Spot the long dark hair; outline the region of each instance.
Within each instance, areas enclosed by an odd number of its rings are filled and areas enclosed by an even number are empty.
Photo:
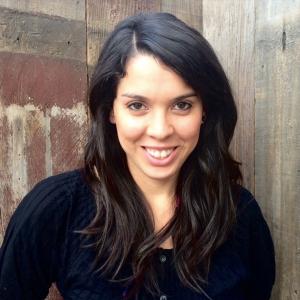
[[[111,280],[123,280],[120,276],[122,268],[126,263],[132,266],[132,276],[125,279],[127,284],[131,283],[133,294],[137,295],[141,284],[153,295],[159,292],[153,257],[161,243],[172,235],[174,250],[174,264],[181,282],[195,291],[204,293],[203,286],[207,281],[211,258],[216,249],[227,240],[236,221],[237,185],[243,181],[238,162],[234,160],[229,152],[229,147],[237,120],[237,112],[229,82],[212,48],[201,34],[172,15],[165,13],[152,13],[132,16],[119,23],[104,44],[91,81],[89,100],[89,106],[91,118],[91,128],[85,151],[85,174],[95,196],[97,210],[94,218],[88,227],[81,231],[85,235],[93,238],[93,245],[97,252],[96,264],[99,271]],[[126,72],[126,61],[137,53],[145,53],[157,58],[183,78],[201,97],[206,117],[197,146],[188,158],[180,171],[176,192],[181,202],[168,224],[155,234],[153,221],[147,209],[143,195],[129,172],[125,154],[120,145],[114,124],[110,123],[109,117],[116,94],[118,82]]]

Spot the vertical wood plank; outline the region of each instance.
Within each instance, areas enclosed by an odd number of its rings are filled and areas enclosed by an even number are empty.
[[[267,1],[256,1],[256,18],[255,61],[255,96],[256,100],[255,113],[255,181],[256,193],[259,198],[264,199],[262,205],[271,226],[275,243],[277,266],[277,279],[272,299],[289,299],[294,300],[299,299],[300,291],[300,204],[299,200],[300,190],[300,100],[300,1],[285,0]]]
[[[227,0],[222,1],[214,0],[203,0],[203,33],[215,50],[231,82],[237,104],[239,118],[234,138],[231,145],[231,148],[235,158],[243,163],[242,168],[245,186],[254,192],[254,125],[253,121],[254,117],[254,24],[255,20],[254,1],[252,0],[243,1]]]
[[[175,15],[180,19],[192,27],[196,29],[201,32],[202,32],[202,0],[193,0],[195,1],[189,0],[161,0],[161,11],[163,12],[167,12]]]

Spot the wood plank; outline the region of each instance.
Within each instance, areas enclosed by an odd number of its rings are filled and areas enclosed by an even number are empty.
[[[254,92],[254,25],[255,19],[254,0],[242,1],[228,0],[224,1],[212,0],[203,0],[203,33],[215,50],[231,82],[233,89],[238,109],[239,118],[234,138],[231,145],[231,148],[235,158],[243,163],[242,170],[244,177],[244,185],[254,192]]]
[[[8,222],[12,213],[16,207],[16,203],[13,202],[13,199],[10,186],[12,181],[12,173],[6,172],[10,167],[12,162],[9,159],[9,146],[7,142],[7,137],[12,134],[10,127],[8,125],[8,121],[5,115],[5,108],[2,103],[0,95],[0,198],[0,226],[1,224],[0,231],[0,245],[2,242],[4,233]]]
[[[14,103],[20,105],[32,104],[41,105],[45,108],[57,105],[63,108],[72,106],[72,105],[85,100],[86,94],[86,63],[75,60],[69,60],[47,57],[43,57],[27,54],[21,54],[9,52],[0,52],[0,87],[2,98],[2,102],[5,106]]]
[[[21,53],[27,53],[55,57],[77,60],[84,62],[86,61],[86,27],[84,22],[78,21],[67,20],[63,18],[44,15],[35,15],[6,8],[0,8],[0,18],[1,22],[0,31],[0,47],[1,51],[9,51]]]
[[[44,57],[43,58],[29,55],[0,52],[0,93],[1,97],[0,114],[1,143],[0,150],[1,155],[0,190],[1,216],[0,214],[1,235],[3,235],[8,221],[12,213],[20,201],[36,182],[47,176],[73,168],[77,167],[81,156],[87,127],[87,116],[85,102],[87,85],[86,78],[86,66],[77,61],[65,60],[60,60]]]
[[[32,0],[0,0],[0,7],[8,8],[16,10],[19,12],[26,12],[44,14],[61,17],[65,18],[70,20],[85,21],[85,0],[63,0],[65,1],[57,0],[46,1]]]
[[[62,108],[58,106],[51,107],[50,123],[51,131],[50,139],[51,143],[51,153],[53,169],[54,174],[60,173],[71,168],[76,168],[82,165],[83,157],[83,146],[86,140],[87,132],[87,112],[85,103],[79,101],[79,103],[69,108]]]
[[[201,32],[202,32],[202,0],[193,0],[195,1],[187,0],[161,0],[161,11],[170,13],[176,16],[187,24]]]
[[[299,119],[300,105],[300,1],[285,0],[267,1],[256,1],[256,17],[255,62],[255,96],[256,100],[255,113],[256,134],[255,139],[255,184],[257,197],[264,200],[261,204],[271,227],[276,248],[277,272],[277,280],[272,299],[299,299],[300,289],[300,207],[299,199],[300,191],[300,123]]]

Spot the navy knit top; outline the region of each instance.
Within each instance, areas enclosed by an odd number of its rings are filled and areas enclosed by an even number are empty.
[[[30,193],[25,197],[16,210],[8,226],[0,252],[0,299],[5,300],[19,299],[26,300],[32,300],[43,299],[47,296],[49,288],[54,281],[65,300],[108,300],[121,299],[126,289],[121,283],[111,282],[94,272],[91,266],[95,256],[94,249],[82,247],[82,240],[80,234],[75,232],[87,226],[95,214],[95,207],[94,198],[80,171],[76,170],[47,178],[36,185]],[[149,295],[145,289],[141,290],[138,299],[183,300],[265,300],[269,299],[275,278],[275,271],[274,248],[269,229],[255,199],[246,189],[242,189],[237,210],[238,220],[235,232],[214,254],[208,279],[208,285],[203,286],[206,295],[197,293],[181,283],[172,262],[173,254],[172,249],[157,249],[155,261],[159,270],[158,277],[161,294],[156,297]],[[130,274],[130,267],[125,265],[123,271]]]

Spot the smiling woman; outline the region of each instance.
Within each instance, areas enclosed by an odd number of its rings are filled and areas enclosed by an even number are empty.
[[[26,196],[10,221],[0,254],[0,299],[43,299],[53,281],[65,299],[157,299],[269,300],[275,277],[274,249],[269,229],[258,205],[251,193],[242,187],[242,176],[238,164],[228,151],[237,120],[237,111],[228,80],[214,52],[202,35],[172,15],[163,13],[137,15],[124,20],[111,33],[103,47],[91,83],[89,98],[89,107],[91,115],[91,127],[85,151],[85,165],[80,169],[48,178],[40,183]]]

